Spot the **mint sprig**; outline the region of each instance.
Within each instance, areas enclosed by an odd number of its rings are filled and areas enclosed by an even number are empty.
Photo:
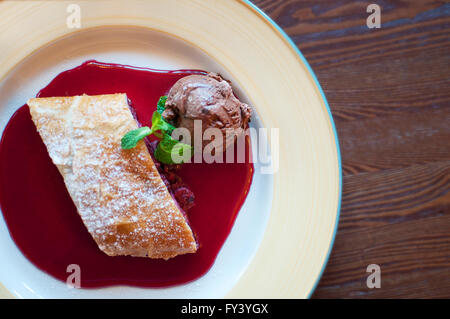
[[[166,164],[180,164],[187,161],[191,157],[193,149],[190,145],[180,142],[172,138],[171,135],[175,127],[166,121],[162,116],[167,98],[166,96],[162,96],[159,100],[157,106],[157,111],[154,112],[152,116],[152,124],[151,128],[146,126],[130,131],[123,136],[121,142],[121,147],[124,149],[131,149],[135,147],[139,141],[148,136],[153,134],[154,135],[161,139],[155,151],[155,158],[159,161]]]
[[[165,108],[165,104],[167,100],[167,96],[161,96],[158,101],[157,104],[157,112],[161,114],[164,112]]]
[[[151,129],[148,127],[141,127],[141,128],[133,130],[124,135],[121,140],[121,147],[124,149],[131,149],[135,147],[140,140],[151,134]]]
[[[162,139],[158,145],[156,149],[154,154],[156,159],[161,162],[167,164],[179,164],[183,163],[187,161],[191,158],[193,150],[192,146],[178,141],[174,139],[168,134],[164,134]]]
[[[153,134],[158,131],[165,133],[171,134],[175,128],[174,126],[165,121],[165,120],[162,116],[158,111],[157,111],[153,113],[152,118],[152,122],[151,133],[149,134]],[[161,136],[157,136],[160,137],[161,139]]]

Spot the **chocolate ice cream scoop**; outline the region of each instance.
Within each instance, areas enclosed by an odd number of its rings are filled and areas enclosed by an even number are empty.
[[[229,146],[234,143],[235,137],[243,133],[248,126],[251,115],[251,108],[246,104],[238,100],[233,93],[230,83],[217,74],[213,73],[205,75],[192,75],[184,77],[177,81],[169,91],[164,111],[162,115],[168,121],[172,123],[177,127],[183,127],[188,129],[191,133],[192,140],[194,136],[194,120],[202,120],[202,135],[207,128],[217,128],[221,130],[224,137],[224,144],[223,151]],[[211,141],[204,141],[203,146],[209,143]]]

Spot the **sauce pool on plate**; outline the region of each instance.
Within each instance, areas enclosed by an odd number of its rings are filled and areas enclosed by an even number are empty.
[[[20,250],[35,266],[56,278],[66,282],[68,266],[72,264],[79,265],[81,270],[81,287],[90,288],[123,285],[146,287],[166,287],[190,282],[205,274],[211,267],[230,231],[250,188],[254,169],[252,163],[185,163],[177,173],[195,194],[195,205],[187,213],[190,225],[196,236],[199,246],[197,253],[183,255],[167,260],[122,256],[111,257],[101,252],[83,224],[67,191],[62,177],[52,162],[31,118],[28,106],[24,105],[14,113],[4,131],[0,145],[0,206],[11,236]],[[61,73],[46,87],[38,93],[38,97],[111,94],[116,93],[126,93],[138,120],[142,126],[151,126],[151,117],[156,108],[159,97],[167,94],[172,85],[179,79],[187,75],[207,73],[199,70],[165,71],[88,61],[77,67]],[[247,142],[246,153],[251,151]]]

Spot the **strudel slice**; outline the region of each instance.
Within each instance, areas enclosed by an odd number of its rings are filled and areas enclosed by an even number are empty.
[[[197,245],[195,239],[184,215],[168,191],[157,170],[144,141],[140,141],[135,148],[128,150],[121,149],[121,139],[126,132],[139,128],[129,108],[126,94],[40,98],[29,99],[28,103],[33,120],[53,162],[57,167],[85,225],[101,250],[110,256],[125,255],[167,259],[181,254],[197,252]]]

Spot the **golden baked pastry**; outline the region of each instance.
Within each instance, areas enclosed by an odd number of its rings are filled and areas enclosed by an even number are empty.
[[[101,250],[110,256],[123,255],[168,259],[181,254],[197,252],[197,244],[183,212],[168,191],[157,170],[144,141],[140,141],[135,148],[128,150],[121,149],[121,139],[126,132],[139,128],[129,108],[125,94],[112,94],[108,95],[38,98],[29,99],[28,103],[33,120],[53,162],[63,177],[68,191],[85,225]]]

